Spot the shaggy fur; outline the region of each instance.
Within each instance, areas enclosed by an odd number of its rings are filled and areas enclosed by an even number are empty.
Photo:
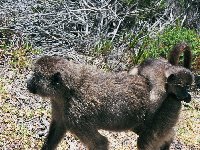
[[[162,147],[163,149],[169,146],[173,132],[172,129],[176,122],[179,111],[179,103],[172,95],[165,101],[169,101],[169,103],[164,101],[162,105],[158,108],[150,101],[150,88],[148,80],[141,76],[131,76],[125,72],[121,73],[104,72],[92,66],[77,64],[71,61],[65,60],[59,57],[43,56],[36,62],[33,76],[27,81],[27,88],[31,93],[50,98],[52,106],[52,119],[48,135],[42,148],[43,150],[47,150],[55,149],[67,130],[74,134],[91,150],[108,150],[108,140],[98,132],[98,129],[112,130],[114,131],[131,130],[139,135],[138,144],[138,150],[158,150]],[[173,89],[173,84],[169,85],[168,90]],[[172,83],[173,79],[169,79],[169,83]]]
[[[154,105],[154,110],[151,110],[151,112],[156,111],[157,108],[162,109],[163,113],[156,113],[159,120],[153,122],[162,126],[162,123],[157,123],[160,121],[159,117],[163,117],[162,121],[167,119],[167,121],[162,122],[165,124],[171,123],[175,125],[175,123],[178,119],[178,115],[180,110],[180,101],[182,100],[186,102],[190,102],[192,97],[188,93],[188,87],[192,84],[193,80],[193,75],[189,69],[191,68],[191,60],[192,56],[190,48],[186,43],[180,43],[175,45],[169,55],[168,61],[164,59],[148,59],[143,62],[138,66],[132,69],[129,73],[131,75],[141,75],[150,81],[151,86],[150,97],[151,104]],[[184,67],[178,66],[180,54],[184,52]],[[171,142],[169,137],[167,144],[164,149],[169,149],[170,144]],[[163,132],[163,138],[165,133],[171,133],[170,130],[167,132]],[[148,139],[148,135],[146,133],[144,137]],[[171,139],[173,138],[173,134],[170,134]],[[154,131],[151,128],[150,131]],[[159,142],[154,140],[153,142]],[[153,125],[154,129],[156,126]],[[141,147],[145,149],[142,145]],[[170,106],[171,110],[169,111]],[[156,133],[151,133],[154,134]]]
[[[166,91],[166,84],[168,77],[172,74],[176,75],[178,79],[184,82],[183,86],[185,86],[190,85],[193,80],[193,76],[190,70],[187,70],[191,68],[191,62],[192,54],[190,48],[186,43],[182,42],[183,43],[176,44],[172,49],[169,54],[169,56],[168,61],[164,59],[148,59],[142,62],[141,64],[134,68],[130,70],[129,74],[132,75],[141,75],[148,79],[150,81],[151,85],[151,92],[150,97],[151,95],[151,101],[155,101],[155,102],[158,106],[159,107],[162,102],[166,97],[170,91]],[[184,62],[183,66],[185,67],[178,66],[179,60],[181,53],[184,53]],[[179,100],[183,100],[186,102],[190,102],[191,98],[191,97],[186,98],[182,99],[182,97],[177,97]],[[161,103],[156,103],[159,102]]]

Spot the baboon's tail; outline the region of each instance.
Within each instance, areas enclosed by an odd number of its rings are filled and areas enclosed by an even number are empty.
[[[170,64],[174,65],[178,65],[179,63],[179,58],[182,53],[184,53],[184,62],[183,66],[188,69],[191,69],[192,54],[191,49],[188,45],[187,43],[183,42],[180,43],[175,45],[172,49],[169,54],[168,61]]]

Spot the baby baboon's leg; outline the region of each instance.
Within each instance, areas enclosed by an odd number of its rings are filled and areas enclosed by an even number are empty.
[[[150,131],[146,131],[145,134],[140,135],[137,142],[138,150],[170,150],[170,146],[173,139],[174,133],[174,131],[172,130],[167,131],[166,129],[166,133],[160,133],[155,131],[155,132],[152,130],[148,130]]]
[[[156,86],[154,86],[150,92],[150,99],[151,103],[149,107],[151,112],[153,113],[161,106],[163,102],[166,98],[166,90],[165,90],[163,86],[163,88]]]
[[[49,132],[46,139],[45,140],[44,144],[42,148],[42,150],[54,150],[62,138],[66,132],[66,130],[65,126],[63,122],[59,122],[59,121],[52,120],[52,121],[50,125]]]
[[[174,127],[178,119],[180,110],[181,108],[181,101],[177,100],[173,95],[168,95],[168,96],[164,101],[160,107],[155,114],[152,122],[150,123],[148,128],[140,135],[139,134],[138,143],[138,149],[141,150],[159,150],[162,148],[166,148],[163,150],[168,150],[174,136],[174,131],[173,127]]]
[[[83,128],[80,130],[73,131],[74,134],[90,149],[88,150],[108,150],[108,142],[107,138],[103,136],[95,129],[89,129]]]

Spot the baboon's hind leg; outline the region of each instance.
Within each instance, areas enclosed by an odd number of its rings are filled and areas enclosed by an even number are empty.
[[[95,129],[88,129],[82,128],[81,130],[77,130],[73,132],[89,149],[90,150],[108,150],[108,142],[107,138],[103,136]]]

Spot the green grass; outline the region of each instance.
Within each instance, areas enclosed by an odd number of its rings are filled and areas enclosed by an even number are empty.
[[[3,99],[7,98],[8,94],[6,90],[5,84],[6,80],[2,78],[0,78],[0,94],[1,92],[0,97],[0,101]]]
[[[1,120],[1,128],[2,128],[0,136],[0,147],[4,148],[2,147],[17,149],[38,149],[38,147],[42,144],[42,140],[34,137],[33,135],[35,135],[37,130],[37,126],[32,130],[31,131],[25,123],[26,122],[34,118],[39,117],[43,114],[42,113],[41,110],[36,110],[38,111],[25,109],[20,109],[14,105],[13,105],[6,100],[7,99],[2,99],[0,103],[1,107],[0,108]],[[10,100],[14,101],[14,98]],[[22,122],[18,121],[21,120]]]
[[[144,59],[149,58],[156,58],[160,57],[167,58],[170,50],[172,49],[172,47],[178,43],[182,42],[186,42],[191,48],[193,56],[193,65],[195,65],[195,59],[199,57],[200,55],[200,35],[193,30],[190,30],[185,28],[178,25],[176,26],[170,26],[160,33],[158,33],[156,37],[151,37],[144,31],[137,35],[131,34],[126,35],[125,40],[126,38],[130,39],[129,43],[128,44],[128,48],[132,51],[130,55],[131,60],[132,64],[136,65],[137,64],[143,61]],[[138,44],[140,45],[138,50]],[[182,57],[181,60],[182,62]]]

